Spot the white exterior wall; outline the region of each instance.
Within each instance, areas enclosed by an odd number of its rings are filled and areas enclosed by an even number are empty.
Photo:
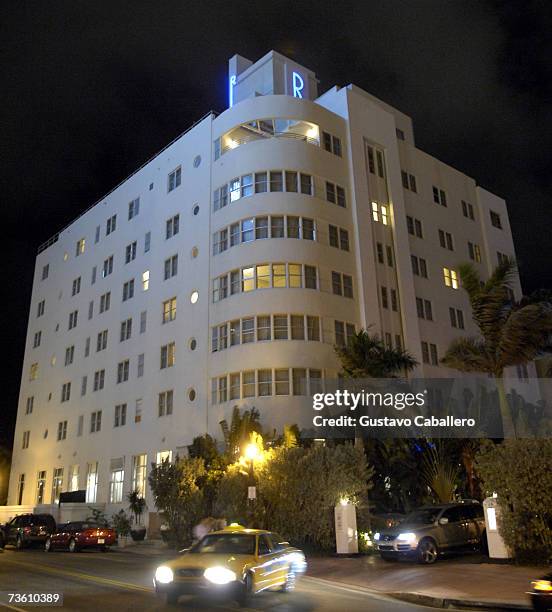
[[[131,489],[132,456],[147,453],[148,467],[158,451],[182,448],[207,431],[220,439],[220,422],[236,406],[260,409],[265,426],[280,428],[309,414],[305,396],[257,397],[211,404],[211,379],[232,373],[265,368],[313,368],[322,370],[326,378],[336,377],[339,366],[333,350],[335,319],[399,336],[421,363],[421,340],[437,344],[440,357],[457,334],[475,334],[465,293],[444,286],[442,270],[468,260],[467,240],[480,245],[482,252],[481,274],[485,277],[496,263],[496,251],[515,254],[504,202],[480,188],[471,179],[415,148],[410,119],[354,87],[331,90],[314,102],[277,94],[246,99],[214,119],[209,117],[182,136],[61,233],[59,240],[37,256],[13,456],[9,503],[16,504],[19,475],[27,476],[23,504],[35,504],[37,471],[47,470],[45,503],[50,503],[53,468],[64,467],[64,487],[67,491],[70,465],[80,465],[80,488],[84,488],[87,462],[99,461],[98,503],[107,502],[110,459],[125,457],[125,493]],[[317,315],[321,322],[321,341],[266,341],[237,346],[211,353],[211,327],[244,316],[281,314]],[[243,293],[212,303],[212,280],[222,274],[248,265],[283,262],[317,266],[319,290],[279,288]],[[342,140],[342,158],[305,141],[271,137],[242,145],[213,161],[212,141],[243,122],[264,118],[285,118],[309,120]],[[280,239],[255,240],[213,256],[213,232],[244,218],[270,214],[303,216],[316,220],[317,241]],[[213,212],[212,190],[240,175],[277,169],[303,172],[314,176],[315,196],[294,193],[262,193],[243,198]],[[386,178],[376,180],[368,174],[365,150],[367,142],[385,151]],[[353,276],[354,300],[332,294],[331,270]],[[349,230],[350,252],[328,246],[328,223]],[[344,186],[347,194],[347,209],[325,201],[324,180]],[[386,228],[372,222],[371,201],[385,198],[390,210],[390,225]],[[400,311],[395,313],[381,307],[380,284],[398,289]],[[394,269],[376,262],[375,241],[393,244]],[[176,366],[160,371],[160,346],[176,342]],[[173,415],[158,417],[158,393],[174,389]],[[419,320],[416,313],[416,296],[432,300],[434,321]],[[162,301],[177,296],[177,320],[161,324]],[[411,253],[428,260],[429,279],[412,275]],[[458,376],[456,372],[422,363],[415,374],[419,376]],[[424,239],[409,236],[406,225],[406,214],[423,220]],[[178,252],[178,275],[164,282],[163,260]],[[450,324],[448,307],[463,309],[466,330],[453,329]],[[129,382],[116,384],[117,363],[128,358],[131,364]],[[167,174],[182,165],[182,185],[167,194]],[[454,252],[440,248],[437,233],[439,228],[454,234]],[[180,232],[166,241],[165,220],[179,213]],[[126,426],[114,428],[114,406],[127,403]],[[401,168],[416,176],[417,194],[402,188]],[[133,317],[132,339],[119,343],[120,322]],[[135,295],[130,301],[121,302],[123,282],[135,277]],[[433,203],[432,184],[447,191],[447,208]],[[90,413],[102,409],[102,431],[90,434]],[[96,335],[100,330],[109,329],[108,348],[96,354]],[[124,265],[125,246],[135,240],[139,243],[136,260]],[[92,392],[95,370],[106,370],[105,389]],[[99,315],[99,296],[111,290],[111,310]],[[104,258],[114,254],[114,273],[103,279],[101,273]],[[128,221],[128,202],[140,196],[140,215]],[[489,208],[501,213],[503,231],[490,226]],[[462,216],[461,199],[475,206],[474,222]],[[57,424],[68,420],[67,440],[56,442]],[[106,219],[117,213],[117,231],[105,236]],[[74,364],[64,367],[65,347],[75,344]],[[62,383],[72,382],[71,400],[60,403]],[[69,312],[79,309],[78,327],[67,330]],[[137,378],[137,358],[145,353],[145,376]],[[142,422],[134,423],[135,400],[142,399]],[[141,274],[150,270],[150,289],[141,291]],[[76,241],[86,238],[85,254],[75,258]],[[82,277],[80,294],[71,298],[71,282]],[[39,362],[39,379],[29,381],[30,364]],[[34,395],[34,413],[25,415],[26,398]],[[140,313],[147,310],[147,330],[140,335]],[[45,315],[36,318],[37,303],[46,299]],[[31,431],[29,449],[22,449],[23,431]],[[151,250],[144,254],[144,235],[151,231]],[[83,436],[77,436],[78,416],[85,415]],[[87,394],[80,397],[81,377],[88,376]],[[41,346],[32,349],[34,333],[41,330]],[[85,338],[91,337],[90,357],[84,358]],[[396,140],[396,126],[405,131],[406,141]],[[41,281],[42,267],[49,263],[49,278]],[[190,304],[191,291],[199,290],[199,302]],[[94,316],[88,321],[88,304],[94,299]],[[97,283],[91,285],[92,266],[97,266]],[[94,244],[95,228],[101,226],[101,240]],[[198,340],[195,352],[189,349],[190,338]],[[197,169],[192,162],[198,154],[203,160]],[[188,400],[189,389],[197,391],[195,401]],[[197,217],[191,213],[196,202],[201,207]],[[200,250],[196,259],[190,253],[194,246]]]

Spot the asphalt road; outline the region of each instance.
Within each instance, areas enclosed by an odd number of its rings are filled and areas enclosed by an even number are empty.
[[[144,556],[125,551],[111,551],[107,553],[88,551],[73,554],[65,552],[46,553],[40,550],[25,550],[19,552],[7,547],[0,555],[0,591],[33,592],[63,592],[63,611],[88,612],[152,611],[185,609],[204,612],[241,609],[237,604],[209,602],[182,597],[177,607],[168,607],[155,596],[152,585],[152,577],[156,566],[160,564],[165,557]],[[361,589],[347,587],[307,577],[302,579],[293,593],[287,594],[265,592],[254,598],[247,610],[270,610],[276,612],[312,612],[316,611],[327,612],[377,611],[388,612],[427,611],[431,608],[400,602],[373,594]],[[32,610],[37,608],[14,603],[7,604],[5,598],[0,606],[14,610]]]

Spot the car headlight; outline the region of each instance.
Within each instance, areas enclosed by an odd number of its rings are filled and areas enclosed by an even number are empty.
[[[400,541],[410,543],[414,542],[416,539],[416,534],[411,532],[407,532],[405,533],[400,533],[397,538]]]
[[[374,535],[374,539],[375,541],[379,541],[380,537],[380,533],[378,532],[377,531]]]
[[[532,582],[532,586],[535,591],[548,592],[552,592],[552,582],[548,580],[537,580]]]
[[[160,583],[165,584],[172,582],[174,578],[174,574],[171,568],[167,566],[159,566],[156,570],[155,574],[155,578],[156,582]]]
[[[215,584],[223,585],[236,580],[236,574],[232,571],[224,567],[220,566],[214,566],[216,567],[207,568],[204,573],[204,577],[209,581]]]

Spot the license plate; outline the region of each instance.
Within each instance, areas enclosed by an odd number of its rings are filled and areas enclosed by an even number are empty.
[[[98,538],[98,544],[103,544],[105,543],[105,539],[103,538]]]

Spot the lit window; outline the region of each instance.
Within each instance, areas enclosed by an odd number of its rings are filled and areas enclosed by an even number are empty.
[[[142,272],[142,285],[143,291],[147,291],[149,288],[150,273],[149,270]]]
[[[458,289],[459,284],[458,283],[458,278],[457,273],[454,269],[443,268],[444,281],[446,286],[454,289]]]

